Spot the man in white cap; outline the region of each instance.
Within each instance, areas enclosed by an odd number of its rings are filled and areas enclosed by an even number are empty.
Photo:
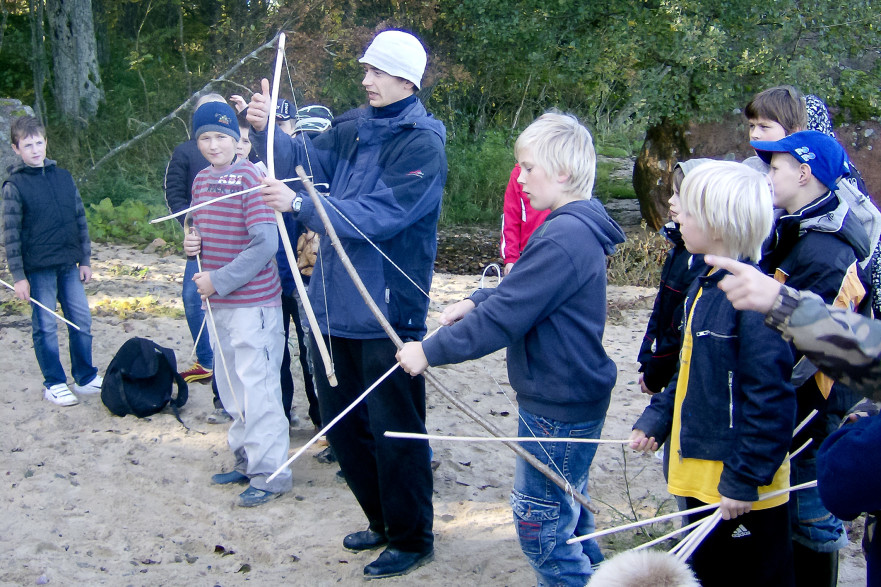
[[[364,65],[363,84],[369,105],[360,116],[346,121],[317,136],[288,137],[276,131],[274,155],[277,177],[295,177],[295,165],[303,165],[316,181],[330,184],[328,202],[358,229],[329,209],[330,218],[370,295],[403,340],[421,340],[425,334],[428,297],[436,252],[436,229],[447,172],[444,125],[432,117],[415,94],[420,87],[427,59],[425,49],[416,37],[404,31],[390,30],[377,34],[359,61]],[[377,559],[363,569],[366,579],[404,575],[433,559],[432,475],[428,443],[384,438],[385,430],[425,432],[425,380],[397,370],[327,434],[347,482],[367,517],[369,528],[345,536],[343,546],[355,552],[387,546]],[[322,421],[329,422],[394,364],[396,349],[366,306],[327,239],[323,239],[308,292],[321,330],[334,358],[338,387],[330,387],[323,365],[317,360],[314,365]],[[311,230],[325,232],[309,196],[268,178],[263,200],[274,209],[291,213]],[[247,115],[253,127],[252,140],[259,155],[265,159],[269,85],[264,78],[261,93],[254,94]]]

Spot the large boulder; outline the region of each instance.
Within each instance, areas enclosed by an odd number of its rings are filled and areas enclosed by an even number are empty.
[[[29,105],[23,105],[18,99],[4,98],[0,98],[0,184],[8,178],[7,168],[12,165],[16,161],[18,157],[12,149],[10,141],[10,129],[12,121],[16,118],[26,115],[34,116],[34,111]]]
[[[680,160],[703,157],[724,160],[741,161],[756,154],[749,145],[747,121],[739,111],[726,116],[717,122],[701,123],[692,123],[685,127],[663,123],[651,128],[647,131],[645,143],[637,158],[634,170],[633,182],[643,216],[649,226],[658,229],[667,216],[670,187],[673,166]],[[863,176],[869,192],[876,204],[881,203],[881,124],[873,121],[854,124],[846,124],[835,127],[836,135]]]

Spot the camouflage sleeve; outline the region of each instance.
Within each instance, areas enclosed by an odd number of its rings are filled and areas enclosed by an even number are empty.
[[[881,401],[881,322],[847,310],[826,305],[820,297],[812,293],[799,291],[783,286],[776,302],[766,319],[766,323],[777,330],[807,356],[810,361],[826,374],[874,401]]]

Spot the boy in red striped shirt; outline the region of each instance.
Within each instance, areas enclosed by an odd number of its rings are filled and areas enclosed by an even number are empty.
[[[225,409],[234,418],[227,437],[236,460],[233,471],[213,475],[212,482],[219,485],[248,483],[249,487],[239,496],[238,505],[245,507],[260,505],[292,489],[292,478],[288,468],[271,482],[266,479],[285,462],[289,448],[288,425],[282,406],[279,373],[283,347],[283,336],[280,282],[274,259],[277,248],[277,227],[273,211],[263,203],[260,190],[219,201],[193,212],[195,229],[185,236],[184,249],[188,256],[202,254],[202,269],[192,277],[203,299],[211,303],[214,325],[211,333],[215,360],[220,366],[215,369],[218,390]],[[200,152],[212,164],[196,176],[192,189],[194,205],[228,194],[246,190],[262,183],[262,176],[252,163],[236,156],[236,145],[240,135],[235,113],[226,103],[212,102],[201,105],[194,115],[193,126]]]

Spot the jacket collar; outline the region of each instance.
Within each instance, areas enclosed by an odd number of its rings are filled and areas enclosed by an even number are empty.
[[[718,269],[712,273],[699,276],[698,279],[701,287],[705,288],[716,287],[719,281],[727,275],[729,275],[729,271],[722,269]]]
[[[8,175],[11,175],[15,173],[24,173],[37,174],[41,173],[45,170],[56,167],[56,161],[46,158],[42,167],[31,167],[27,165],[20,159],[17,158],[16,162],[15,162],[7,168]]]

